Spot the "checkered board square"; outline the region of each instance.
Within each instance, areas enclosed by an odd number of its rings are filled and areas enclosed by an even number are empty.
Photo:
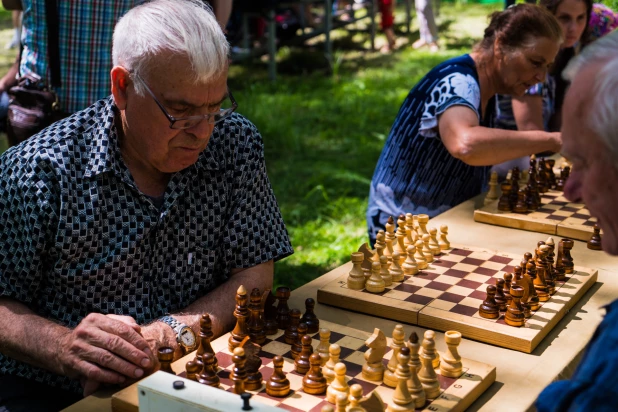
[[[475,211],[474,220],[479,222],[514,228],[551,234],[585,241],[589,240],[593,232],[593,227],[596,222],[596,218],[592,217],[584,204],[569,202],[561,191],[551,190],[541,195],[542,204],[538,210],[522,214],[511,212],[498,211],[497,200]]]
[[[318,291],[318,302],[327,304],[407,323],[444,331],[453,329],[462,333],[465,337],[529,353],[538,345],[542,339],[597,280],[597,270],[579,267],[563,282],[557,282],[555,294],[527,319],[523,327],[513,327],[506,324],[502,314],[497,320],[482,318],[479,314],[479,307],[486,296],[487,285],[495,285],[496,278],[502,278],[506,272],[513,273],[514,267],[519,264],[523,256],[519,256],[476,248],[453,245],[453,247],[435,258],[428,268],[413,276],[405,276],[403,283],[395,282],[381,293],[376,294],[361,290],[348,289],[346,281],[351,267],[351,262],[336,269],[341,275]]]

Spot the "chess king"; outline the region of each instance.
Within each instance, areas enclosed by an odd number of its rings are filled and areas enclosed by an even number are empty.
[[[57,411],[104,384],[127,384],[153,371],[159,346],[174,348],[176,360],[186,350],[194,349],[201,313],[209,313],[215,338],[234,326],[234,292],[243,284],[248,291],[272,287],[273,262],[293,252],[266,172],[262,138],[254,125],[233,110],[238,106],[227,86],[229,45],[211,11],[198,0],[154,0],[131,9],[117,24],[114,30],[110,96],[39,133],[36,137],[6,151],[0,159],[0,410]]]
[[[618,215],[615,208],[618,200],[618,101],[618,31],[614,32],[586,47],[567,67],[563,76],[572,82],[565,98],[562,133],[564,156],[573,162],[573,169],[565,187],[565,196],[572,201],[583,201],[593,216],[597,217],[604,234],[602,247],[609,254],[618,255]],[[618,299],[606,307],[606,315],[588,345],[580,363],[570,380],[556,382],[548,386],[538,397],[536,407],[541,412],[574,410],[615,410],[615,387],[618,382],[616,375],[618,368],[618,354],[615,343],[618,338]]]

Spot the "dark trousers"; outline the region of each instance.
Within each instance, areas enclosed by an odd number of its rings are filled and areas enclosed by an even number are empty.
[[[47,385],[30,380],[14,376],[0,375],[0,412],[56,412],[61,410],[82,399],[82,396],[75,393],[51,387]]]

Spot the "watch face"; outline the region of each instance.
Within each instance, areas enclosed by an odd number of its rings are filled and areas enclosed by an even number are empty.
[[[192,348],[195,346],[196,340],[195,336],[193,332],[190,327],[186,327],[181,330],[180,335],[181,342],[184,346],[188,348]]]

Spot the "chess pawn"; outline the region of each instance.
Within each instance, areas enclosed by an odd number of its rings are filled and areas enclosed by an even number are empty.
[[[321,328],[319,332],[320,338],[320,342],[317,347],[316,351],[319,355],[321,359],[321,366],[324,366],[326,364],[330,357],[329,351],[330,343],[329,343],[331,332],[328,328]]]
[[[418,240],[415,245],[415,249],[416,247],[414,258],[415,258],[418,269],[421,270],[428,268],[428,264],[427,260],[422,252],[424,244],[422,240]]]
[[[187,362],[185,366],[186,374],[186,378],[190,380],[197,381],[197,376],[200,372],[202,370],[203,364],[201,360],[201,358],[199,363],[196,361],[197,357],[197,354],[196,357],[192,360]]]
[[[392,398],[392,403],[390,403],[386,410],[388,412],[404,412],[413,411],[415,408],[415,403],[408,389],[408,382],[411,378],[411,374],[409,364],[409,348],[402,348],[401,350],[397,355],[397,360],[396,373],[397,383],[395,391]]]
[[[521,302],[523,304],[528,301],[530,294],[530,286],[527,280],[523,276],[522,271],[522,267],[518,265],[514,267],[514,274],[513,278],[512,285],[514,284],[519,286],[523,288],[524,292]]]
[[[234,312],[234,316],[237,320],[234,330],[230,334],[228,341],[228,347],[229,351],[232,351],[239,346],[245,337],[248,336],[247,324],[246,323],[249,316],[249,313],[247,305],[248,301],[247,292],[244,286],[241,284],[236,293],[236,304]]]
[[[285,331],[284,335],[284,339],[286,343],[291,345],[297,340],[298,336],[298,324],[300,323],[301,313],[299,309],[293,309],[289,311],[290,321],[288,328]]]
[[[361,252],[355,252],[351,254],[351,258],[353,266],[348,276],[347,281],[347,288],[354,290],[362,290],[365,286],[365,282],[366,280],[362,268],[362,263],[364,259],[364,254]]]
[[[174,349],[170,347],[159,347],[158,350],[158,358],[160,365],[160,370],[168,373],[175,374],[171,367],[172,362],[174,357]]]
[[[396,371],[398,363],[397,356],[401,349],[405,347],[405,343],[404,339],[405,333],[402,325],[396,325],[393,330],[391,343],[392,355],[387,365],[387,369],[385,371],[383,381],[384,384],[391,387],[396,387],[398,383],[398,378],[396,375]],[[408,358],[409,361],[409,355]]]
[[[566,281],[565,271],[565,267],[563,261],[564,252],[563,247],[563,242],[559,240],[558,247],[556,257],[555,269],[556,275],[556,280],[561,281]]]
[[[418,274],[418,266],[414,255],[416,251],[416,247],[414,245],[410,245],[407,249],[407,255],[402,268],[405,275],[412,276]]]
[[[216,357],[211,353],[206,353],[202,354],[202,359],[203,367],[201,371],[197,376],[197,381],[202,384],[203,384],[217,388],[220,386],[220,380],[217,374],[217,369],[215,363]]]
[[[429,246],[429,242],[431,238],[429,234],[427,234],[422,236],[422,245],[423,243],[422,253],[428,263],[432,263],[434,261],[433,254]]]
[[[336,407],[335,412],[345,412],[347,411],[348,401],[348,396],[347,396],[343,394],[338,394],[335,401],[336,403]]]
[[[448,226],[443,224],[440,228],[440,236],[439,245],[441,250],[446,250],[450,249],[450,243],[447,238],[448,232]]]
[[[276,292],[276,296],[278,300],[278,303],[276,317],[278,328],[285,331],[287,329],[290,320],[289,313],[288,301],[290,297],[290,288],[282,286],[277,288]]]
[[[574,245],[573,240],[569,239],[562,239],[561,242],[563,245],[563,253],[562,262],[564,266],[566,274],[572,274],[574,271],[574,266],[573,259],[571,256],[570,252]]]
[[[372,261],[380,263],[380,258],[384,255],[385,244],[384,241],[384,234],[382,230],[379,230],[376,236],[376,242],[374,247],[375,251]]]
[[[420,380],[419,381],[418,372],[420,370],[417,366],[410,364],[410,378],[407,383],[409,392],[413,400],[415,408],[419,409],[423,408],[426,402],[426,397],[424,389]]]
[[[232,371],[229,377],[234,383],[234,387],[233,392],[240,395],[245,392],[245,382],[247,378],[247,374],[245,368],[246,358],[244,349],[241,347],[234,348],[232,360],[234,364]]]
[[[380,276],[382,277],[385,286],[391,286],[392,284],[392,276],[389,270],[389,266],[388,259],[385,255],[380,258]]]
[[[445,334],[445,341],[447,345],[447,350],[442,357],[442,360],[440,366],[440,371],[441,375],[453,378],[457,378],[462,375],[463,370],[462,361],[457,349],[462,337],[460,332],[454,331],[447,331]]]
[[[364,355],[365,362],[362,367],[362,375],[365,380],[382,382],[385,369],[382,361],[385,351],[387,342],[384,333],[376,327],[373,334],[366,340],[365,345],[369,348]]]
[[[504,181],[501,185],[502,194],[499,199],[498,206],[498,211],[511,211],[510,195],[512,186],[509,181]]]
[[[492,171],[490,176],[489,185],[489,189],[484,201],[484,204],[487,205],[498,199],[499,195],[498,190],[498,174],[496,171]]]
[[[495,300],[496,288],[494,285],[487,285],[487,297],[482,303],[479,308],[479,315],[484,318],[491,319],[497,319],[499,316],[499,306]]]
[[[505,312],[506,310],[507,304],[508,302],[505,296],[503,291],[504,287],[504,279],[500,278],[496,278],[496,287],[495,302],[498,306],[499,311],[501,312]]]
[[[435,228],[430,228],[429,231],[430,236],[429,247],[432,252],[434,256],[440,255],[441,251],[441,249],[437,239],[437,229]]]
[[[412,332],[409,337],[408,341],[406,342],[406,346],[410,351],[410,366],[414,366],[416,369],[416,371],[419,371],[422,365],[420,361],[419,352],[420,348],[420,344],[418,341],[418,336],[416,332]]]
[[[354,384],[350,386],[350,393],[348,397],[348,407],[346,412],[366,412],[366,410],[360,406],[360,401],[361,403],[363,392],[363,387],[359,384]]]
[[[534,261],[531,258],[526,265],[527,270],[526,271],[526,277],[528,278],[530,294],[527,302],[530,307],[530,311],[535,311],[539,309],[540,305],[540,301],[535,289],[534,285],[534,281],[536,278],[536,270]]]
[[[372,262],[372,272],[370,278],[366,281],[365,288],[368,292],[375,293],[382,293],[385,289],[385,283],[383,279],[380,274],[381,265],[377,262]]]
[[[602,242],[600,232],[600,227],[596,224],[595,224],[593,229],[593,233],[591,237],[587,243],[587,248],[593,250],[602,250]]]
[[[313,298],[307,298],[305,301],[305,312],[301,318],[301,322],[304,322],[307,326],[309,334],[317,333],[319,329],[319,320],[315,314],[314,311],[315,306],[315,302]]]
[[[293,359],[296,360],[298,356],[302,350],[302,338],[306,333],[307,335],[307,326],[304,322],[300,322],[298,326],[297,331],[298,335],[297,339],[291,346],[291,354]]]
[[[419,379],[425,392],[426,398],[430,399],[434,399],[440,394],[440,387],[438,381],[438,379],[433,366],[433,360],[435,356],[435,334],[432,330],[425,331],[425,338],[423,341],[422,346],[423,350],[420,356],[422,367],[418,374]]]
[[[266,393],[271,396],[276,397],[284,397],[288,395],[290,391],[290,383],[283,371],[284,360],[282,356],[278,355],[273,358],[274,369],[273,373],[270,378],[266,384]]]
[[[505,321],[508,325],[516,327],[520,327],[524,325],[525,321],[524,309],[521,304],[521,299],[523,295],[523,289],[519,286],[513,285],[510,292],[512,299],[507,309],[505,317]]]
[[[429,233],[427,229],[427,225],[429,221],[429,216],[426,214],[419,214],[417,220],[418,220],[418,224],[420,231],[418,232],[421,237],[424,235],[428,235]]]
[[[406,252],[404,240],[405,236],[402,229],[402,231],[398,231],[395,236],[396,236],[396,242],[394,246],[393,253],[397,253],[401,255]]]
[[[264,343],[266,338],[264,316],[264,310],[262,306],[262,294],[258,288],[253,288],[253,289],[249,298],[249,304],[248,308],[249,312],[249,319],[247,327],[249,338],[255,343],[260,345]]]
[[[512,274],[510,273],[506,273],[503,275],[504,279],[504,287],[503,292],[508,304],[511,300],[510,290],[512,281]]]
[[[341,350],[340,346],[337,344],[331,344],[329,347],[330,358],[322,368],[322,372],[327,381],[328,385],[332,382],[335,377],[334,367],[339,361]]]
[[[549,237],[545,243],[548,248],[548,250],[545,256],[546,270],[546,282],[550,295],[554,295],[556,293],[555,284],[555,278],[553,266],[553,257],[555,256],[553,252],[554,248],[554,242],[552,237]],[[522,304],[524,301],[522,299]]]
[[[295,361],[295,371],[302,375],[306,374],[310,368],[310,364],[309,359],[312,353],[313,353],[312,340],[311,336],[307,335],[303,335],[301,340],[302,342],[302,349]]]
[[[347,398],[349,394],[349,387],[347,383],[346,377],[346,373],[347,369],[345,363],[339,362],[334,366],[335,377],[331,384],[327,387],[326,396],[327,401],[331,403],[335,403],[337,396],[341,394],[345,395],[346,402],[347,404]]]
[[[321,357],[316,353],[314,353],[309,357],[310,369],[306,374],[303,379],[302,383],[302,387],[304,392],[309,394],[318,395],[322,394],[326,391],[327,387],[327,380],[323,375],[321,369]]]
[[[533,189],[528,185],[525,188],[525,202],[527,207],[529,211],[535,211],[539,209],[539,203],[537,195],[535,194]]]
[[[513,208],[513,212],[523,214],[528,212],[528,207],[526,203],[526,198],[525,200],[526,193],[525,189],[520,189],[517,193],[517,200],[514,207]]]
[[[394,253],[392,257],[393,261],[391,266],[389,270],[392,278],[393,283],[394,282],[402,282],[404,279],[404,273],[403,269],[401,265],[401,257],[398,253]]]
[[[547,159],[545,160],[546,164],[546,169],[548,173],[549,177],[549,186],[551,189],[555,189],[556,185],[556,177],[553,169],[555,165],[555,159]]]

